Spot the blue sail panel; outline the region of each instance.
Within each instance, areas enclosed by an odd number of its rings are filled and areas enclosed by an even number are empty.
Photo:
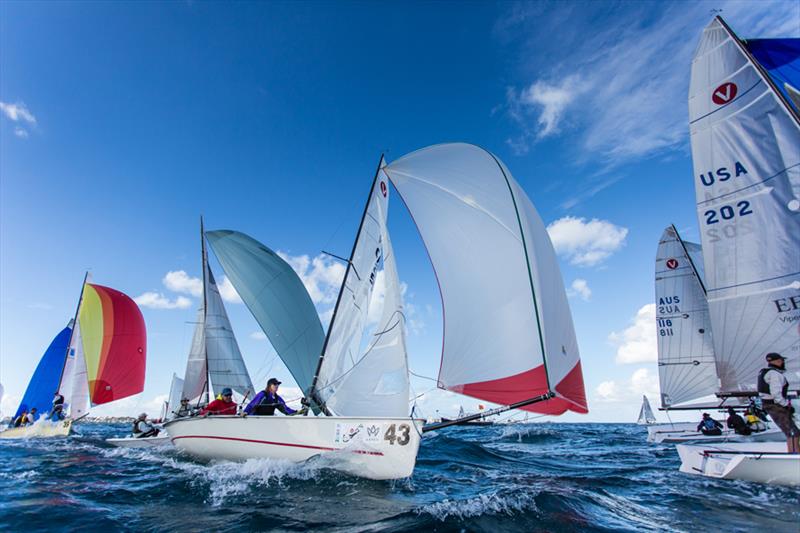
[[[17,417],[23,412],[29,412],[31,408],[36,408],[39,416],[44,416],[48,414],[51,408],[54,395],[58,389],[62,371],[72,330],[68,325],[55,337],[42,357],[29,383],[20,405],[13,418]]]
[[[800,111],[798,104],[798,97],[800,93],[800,38],[785,38],[781,39],[748,39],[744,44],[759,63],[769,74],[777,86],[796,111]],[[787,84],[794,89],[794,95],[786,88]]]
[[[288,263],[267,247],[243,233],[229,230],[206,231],[206,237],[229,279],[257,321],[301,389],[308,394],[314,376],[324,341],[323,328],[313,303],[302,281]]]

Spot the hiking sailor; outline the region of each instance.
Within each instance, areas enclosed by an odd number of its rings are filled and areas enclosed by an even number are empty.
[[[141,413],[138,418],[134,421],[133,428],[133,436],[136,438],[144,438],[158,436],[159,430],[146,421],[147,415],[146,413]]]
[[[714,419],[707,413],[703,413],[701,422],[697,425],[697,431],[701,431],[705,436],[718,436],[722,435],[722,424]]]
[[[770,353],[766,355],[767,367],[759,371],[757,383],[758,392],[764,409],[774,422],[783,432],[787,439],[787,452],[792,453],[800,453],[800,431],[794,421],[793,416],[795,410],[787,396],[789,385],[784,373],[785,369],[785,358],[777,353]]]
[[[245,414],[253,414],[258,415],[273,416],[276,408],[285,415],[293,415],[299,412],[287,406],[284,400],[279,396],[277,392],[281,382],[275,378],[270,378],[264,390],[260,391],[246,407],[244,411]],[[301,410],[300,414],[303,414]]]

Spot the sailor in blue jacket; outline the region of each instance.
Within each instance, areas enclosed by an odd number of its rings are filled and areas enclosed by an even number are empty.
[[[265,389],[259,392],[247,406],[244,410],[245,414],[265,415],[270,416],[274,415],[276,409],[286,415],[292,415],[298,412],[285,405],[285,401],[277,394],[278,387],[282,383],[275,378],[270,378]]]

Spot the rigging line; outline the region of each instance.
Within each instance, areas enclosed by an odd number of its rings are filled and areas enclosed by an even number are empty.
[[[414,372],[410,370],[407,372],[412,375],[419,378],[429,380],[434,382],[439,383],[438,379],[433,378],[426,376],[414,373]]]

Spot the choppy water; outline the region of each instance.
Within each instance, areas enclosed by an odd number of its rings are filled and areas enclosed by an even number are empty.
[[[678,457],[673,446],[646,444],[646,430],[634,425],[579,424],[539,424],[449,429],[424,436],[414,477],[396,482],[369,481],[309,466],[259,460],[242,463],[199,464],[171,448],[141,450],[112,448],[102,439],[125,434],[127,426],[85,424],[76,427],[81,434],[62,440],[0,441],[0,530],[47,530],[216,531],[229,530],[406,531],[695,531],[699,530],[797,532],[800,521],[800,490],[740,482],[718,481],[678,473]]]

